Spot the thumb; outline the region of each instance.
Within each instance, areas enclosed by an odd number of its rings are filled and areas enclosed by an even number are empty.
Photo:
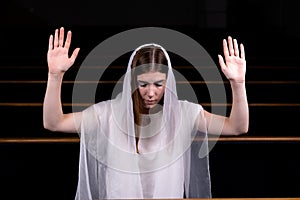
[[[75,58],[76,59],[79,52],[80,48],[76,48],[73,52],[70,58],[70,59],[72,62],[73,64],[75,62]]]
[[[219,63],[221,67],[222,71],[225,71],[227,67],[222,56],[220,55],[218,55],[219,61]]]

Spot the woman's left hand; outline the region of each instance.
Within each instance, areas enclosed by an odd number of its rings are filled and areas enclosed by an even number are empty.
[[[240,44],[240,50],[236,39],[232,39],[229,35],[228,40],[228,45],[226,40],[224,38],[223,43],[223,49],[225,61],[221,55],[218,55],[221,68],[224,74],[230,82],[231,81],[241,83],[245,82],[246,66],[245,53],[243,44]]]

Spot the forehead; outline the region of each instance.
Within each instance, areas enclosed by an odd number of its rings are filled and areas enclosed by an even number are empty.
[[[163,80],[166,80],[166,75],[165,73],[157,72],[146,72],[148,73],[144,73],[137,76],[137,80],[139,81],[150,82],[155,82]]]

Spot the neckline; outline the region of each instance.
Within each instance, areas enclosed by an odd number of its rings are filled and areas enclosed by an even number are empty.
[[[155,113],[147,114],[140,114],[140,117],[143,118],[156,118],[161,116],[163,112],[162,110],[159,111]]]

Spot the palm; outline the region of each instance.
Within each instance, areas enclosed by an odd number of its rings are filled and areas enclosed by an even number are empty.
[[[51,73],[55,73],[64,72],[68,70],[73,63],[68,56],[68,52],[65,48],[59,47],[49,52],[47,57],[48,59],[49,71],[50,69]]]
[[[223,42],[223,47],[225,62],[224,61],[223,57],[219,55],[219,62],[221,66],[221,68],[225,76],[230,80],[236,81],[239,82],[245,81],[246,65],[246,63],[244,49],[243,45],[240,45],[241,49],[240,53],[239,50],[238,45],[236,40],[235,39],[233,43],[231,36],[228,39],[228,47],[225,39]]]
[[[73,64],[78,54],[79,48],[75,49],[71,57],[70,58],[68,54],[69,52],[69,48],[71,41],[71,32],[68,32],[66,40],[64,45],[64,32],[63,28],[60,29],[60,33],[58,36],[58,30],[55,31],[54,41],[53,42],[53,37],[51,34],[49,41],[49,47],[47,57],[49,72],[55,74],[62,73],[68,70]]]

